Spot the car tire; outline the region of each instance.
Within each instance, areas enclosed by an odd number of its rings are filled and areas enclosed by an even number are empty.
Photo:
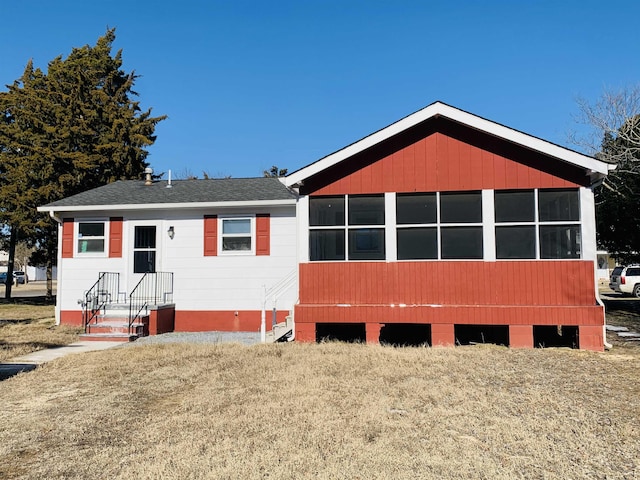
[[[640,298],[640,284],[636,284],[634,287],[633,292],[633,296],[637,297],[635,298]]]

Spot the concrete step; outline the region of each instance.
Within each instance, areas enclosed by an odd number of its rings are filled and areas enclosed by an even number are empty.
[[[88,333],[86,334],[80,334],[80,340],[85,341],[97,341],[120,342],[128,342],[135,341],[139,336],[139,335],[123,333]]]
[[[129,330],[128,318],[125,322],[118,318],[109,317],[107,318],[99,319],[97,323],[92,323],[87,326],[87,334],[105,334],[109,333],[118,334],[129,334],[130,331],[139,336],[143,335],[145,324],[142,322],[136,322],[131,325],[131,330]]]

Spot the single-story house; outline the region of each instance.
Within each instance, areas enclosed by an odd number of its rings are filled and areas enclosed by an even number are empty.
[[[209,330],[256,330],[265,324],[265,310],[275,317],[263,329],[289,318],[297,341],[315,341],[326,337],[395,342],[417,341],[439,346],[489,341],[517,347],[563,344],[591,350],[604,349],[604,310],[597,293],[594,188],[613,167],[603,162],[445,104],[437,102],[283,178],[118,182],[40,207],[60,223],[57,318],[64,323],[83,323],[98,304],[129,299],[140,279],[153,277],[154,285],[144,287],[154,295],[149,332]]]

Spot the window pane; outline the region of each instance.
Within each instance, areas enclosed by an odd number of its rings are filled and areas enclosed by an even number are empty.
[[[429,194],[407,194],[397,195],[396,202],[396,218],[397,224],[425,224],[436,223],[437,219],[436,193]]]
[[[385,207],[384,202],[384,196],[351,196],[349,199],[349,225],[384,225],[385,221],[384,211]]]
[[[437,259],[437,230],[434,226],[433,228],[403,228],[397,230],[397,258],[400,260],[415,259]]]
[[[151,273],[155,272],[155,251],[134,251],[134,273]]]
[[[480,192],[466,192],[462,193],[443,193],[440,195],[441,207],[441,222],[446,223],[480,223],[482,220],[482,201]]]
[[[483,248],[482,227],[445,227],[441,229],[441,239],[442,259],[483,259]]]
[[[78,223],[78,237],[89,236],[104,236],[104,223],[100,222],[101,223]]]
[[[349,260],[385,260],[384,229],[349,229]]]
[[[310,261],[335,260],[345,260],[345,234],[344,230],[310,230]]]
[[[552,226],[540,226],[540,240],[541,258],[546,259],[557,259],[580,258],[581,252],[581,237],[580,226],[576,225],[554,225]]]
[[[534,197],[534,190],[529,190],[525,191],[495,191],[495,222],[533,222],[535,218],[534,212],[535,208]]]
[[[580,221],[579,203],[579,196],[577,190],[539,190],[539,221]]]
[[[223,234],[251,234],[251,219],[223,219]]]
[[[87,252],[100,252],[100,253],[104,252],[104,239],[79,239],[78,242],[78,252],[82,253]]]
[[[223,237],[222,242],[222,247],[223,251],[251,251],[251,237]]]
[[[330,226],[345,225],[345,202],[344,197],[310,197],[309,202],[310,216],[309,220],[311,226]]]
[[[134,248],[156,248],[156,226],[135,226],[134,243]]]
[[[496,258],[501,259],[532,259],[536,258],[535,243],[535,226],[509,226],[505,227],[496,227]]]

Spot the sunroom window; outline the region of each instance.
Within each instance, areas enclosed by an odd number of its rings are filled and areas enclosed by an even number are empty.
[[[398,260],[446,259],[483,259],[482,197],[480,192],[471,191],[469,192],[426,193],[397,194],[396,199],[396,222],[397,256]]]
[[[448,192],[440,194],[441,222],[441,259],[483,259],[482,202],[481,192]]]
[[[573,259],[581,257],[581,233],[579,199],[578,189],[542,189],[540,190],[515,190],[495,191],[496,259]]]
[[[397,260],[422,259],[438,259],[437,198],[436,193],[418,193],[416,194],[398,194],[396,198],[397,246]]]
[[[310,197],[309,204],[310,242],[309,246],[310,260],[315,261],[359,260],[385,260],[385,242],[384,231],[385,219],[384,195],[356,195],[350,196]]]

